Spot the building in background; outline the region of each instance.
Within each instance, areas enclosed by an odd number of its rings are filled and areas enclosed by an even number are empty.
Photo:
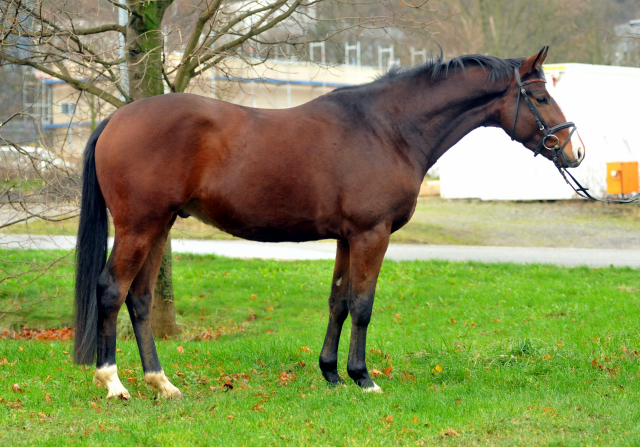
[[[325,60],[324,43],[315,43],[309,47],[310,61],[301,61],[294,58],[276,57],[265,60],[249,57],[228,59],[223,69],[210,69],[191,85],[188,92],[222,100],[249,107],[270,108],[286,108],[298,106],[340,87],[360,84],[372,81],[396,62],[393,55],[393,47],[379,48],[378,67],[360,65],[359,45],[346,46],[347,62],[342,64]],[[95,97],[78,91],[66,83],[36,71],[31,94],[33,98],[29,104],[29,110],[40,124],[41,136],[52,150],[75,156],[80,156],[85,144],[96,124],[113,112],[114,108]],[[412,51],[412,63],[424,62],[426,51]],[[175,53],[168,56],[178,61],[181,55]]]

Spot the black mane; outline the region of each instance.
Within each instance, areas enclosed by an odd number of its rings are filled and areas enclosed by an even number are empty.
[[[458,69],[464,70],[468,67],[474,66],[484,68],[487,72],[487,80],[491,82],[506,78],[512,75],[515,68],[520,67],[525,58],[505,59],[490,55],[472,54],[460,56],[449,60],[444,60],[441,55],[430,59],[424,64],[411,68],[407,68],[396,66],[391,67],[387,72],[372,82],[371,84],[379,84],[405,78],[431,78],[431,80],[437,80],[447,76],[449,72]],[[357,86],[341,87],[335,90],[349,89]]]

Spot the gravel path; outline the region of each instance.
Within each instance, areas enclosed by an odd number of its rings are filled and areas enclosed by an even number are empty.
[[[399,261],[436,259],[458,261],[533,263],[545,263],[566,266],[574,266],[585,265],[593,267],[624,266],[640,269],[640,250],[572,248],[525,247],[440,245],[390,244],[385,258]],[[176,253],[211,254],[237,258],[255,258],[289,260],[333,259],[335,255],[335,244],[326,242],[296,243],[263,243],[247,241],[231,241],[172,239],[172,250]],[[69,250],[75,246],[75,237],[67,236],[46,236],[12,235],[0,234],[0,248],[64,249]]]

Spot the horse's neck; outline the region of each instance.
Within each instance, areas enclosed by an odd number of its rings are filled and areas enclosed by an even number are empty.
[[[399,121],[397,128],[406,130],[411,129],[409,138],[403,134],[411,143],[407,147],[415,161],[416,167],[422,177],[431,166],[450,148],[471,131],[479,127],[497,125],[497,106],[507,89],[506,81],[486,82],[486,72],[474,73],[469,69],[465,75],[459,72],[430,85],[416,95],[413,87],[414,94],[402,107],[407,112],[397,117]]]

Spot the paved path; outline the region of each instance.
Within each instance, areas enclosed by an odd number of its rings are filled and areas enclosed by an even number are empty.
[[[502,262],[527,263],[547,263],[565,266],[574,266],[585,265],[594,267],[621,266],[640,268],[640,250],[621,250],[565,248],[460,246],[391,244],[385,258],[395,260],[421,260],[438,259],[456,261]],[[257,258],[291,260],[333,259],[335,255],[335,244],[326,242],[294,243],[263,243],[247,241],[221,241],[172,239],[172,249],[176,253],[213,254],[238,258]],[[0,248],[72,249],[75,244],[75,237],[63,236],[0,235]]]

